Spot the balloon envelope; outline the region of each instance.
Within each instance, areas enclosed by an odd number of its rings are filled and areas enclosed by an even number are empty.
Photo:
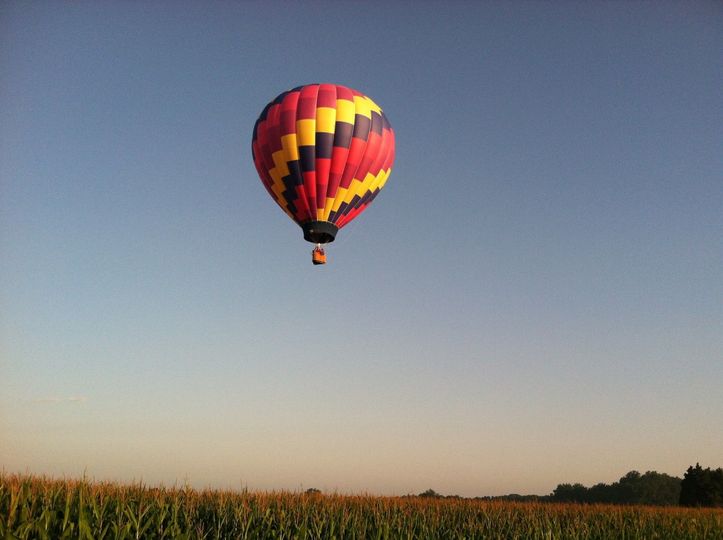
[[[379,106],[368,97],[357,91],[343,86],[330,84],[312,84],[295,88],[281,94],[264,108],[254,127],[252,142],[252,155],[258,173],[269,194],[288,215],[303,228],[305,239],[315,243],[325,243],[333,241],[337,232],[367,208],[384,186],[390,174],[394,160],[394,133],[388,120]]]

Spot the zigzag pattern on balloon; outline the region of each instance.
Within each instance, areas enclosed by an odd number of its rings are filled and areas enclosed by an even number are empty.
[[[252,154],[255,166],[266,189],[279,206],[299,225],[311,222],[327,222],[341,228],[366,209],[384,186],[391,172],[394,160],[395,145],[394,132],[382,109],[368,97],[353,89],[333,84],[313,84],[295,88],[281,94],[264,108],[254,127],[252,142]]]

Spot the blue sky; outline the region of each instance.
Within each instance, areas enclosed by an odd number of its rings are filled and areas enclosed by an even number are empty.
[[[723,221],[722,8],[717,2],[402,3],[164,2],[5,3],[0,6],[0,458],[4,470],[172,484],[258,489],[302,489],[401,494],[428,489],[464,495],[549,492],[560,482],[611,482],[633,468],[679,475],[690,465],[723,466]],[[251,129],[263,106],[281,91],[311,82],[333,82],[362,90],[383,108],[396,132],[397,157],[390,181],[371,207],[340,233],[325,267],[313,267],[299,228],[278,209],[259,181],[250,156]]]

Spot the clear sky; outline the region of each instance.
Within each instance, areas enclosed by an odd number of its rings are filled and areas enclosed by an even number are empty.
[[[250,489],[306,489],[402,494],[432,489],[447,494],[549,493],[559,482],[612,482],[632,469],[681,475],[689,465],[720,466],[723,453],[723,8],[720,2],[302,2],[168,2],[3,2],[0,6],[0,467],[10,471]],[[253,169],[250,148],[253,123],[266,103],[283,90],[317,81],[359,88],[383,108],[397,134],[396,165],[381,196],[330,245],[330,264],[314,268],[300,230],[270,199]]]

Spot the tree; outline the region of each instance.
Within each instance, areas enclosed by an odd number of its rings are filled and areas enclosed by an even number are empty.
[[[588,489],[580,483],[573,484],[559,484],[552,494],[552,499],[561,502],[588,502]]]
[[[709,468],[703,469],[698,462],[695,467],[689,467],[686,472],[682,481],[679,502],[681,506],[723,507],[723,469],[719,468],[713,471]]]
[[[664,505],[678,505],[681,488],[681,479],[662,473],[658,473],[654,471],[649,471],[640,477],[637,489],[637,495],[641,504]]]
[[[550,496],[552,500],[563,502],[628,504],[678,505],[681,479],[653,471],[649,471],[642,475],[636,471],[630,471],[616,482],[611,484],[599,483],[589,488],[579,484],[559,484]]]
[[[622,477],[621,477],[619,481],[611,486],[614,492],[618,502],[632,504],[639,504],[642,502],[640,499],[639,487],[641,475],[638,471],[632,470]]]

